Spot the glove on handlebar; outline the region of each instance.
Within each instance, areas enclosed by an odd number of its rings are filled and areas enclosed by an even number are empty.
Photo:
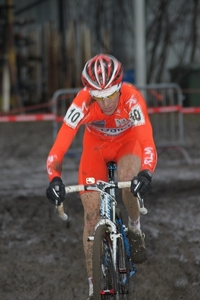
[[[137,197],[137,193],[139,193],[142,199],[151,189],[153,187],[151,186],[152,174],[151,172],[147,170],[144,170],[140,172],[139,171],[138,175],[133,178],[131,182],[131,191],[135,197]]]
[[[60,177],[56,177],[52,179],[52,180],[49,184],[49,186],[46,191],[46,195],[48,199],[51,203],[55,205],[58,204],[58,205],[65,200],[65,185],[63,183],[61,178]]]

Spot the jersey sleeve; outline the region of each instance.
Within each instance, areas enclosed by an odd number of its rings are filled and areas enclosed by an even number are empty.
[[[68,126],[63,122],[63,123],[59,131],[55,141],[48,155],[47,160],[46,166],[47,168],[47,173],[50,181],[55,177],[61,177],[62,171],[62,164],[64,156],[69,148],[78,130],[78,126],[76,129],[73,129]]]
[[[157,153],[155,144],[153,136],[153,132],[151,123],[148,115],[147,106],[145,101],[141,93],[136,88],[131,99],[128,104],[129,113],[129,117],[133,123],[133,129],[140,144],[142,151],[142,163],[141,170],[145,170],[145,169],[149,170],[153,173],[155,169],[157,162]]]
[[[47,173],[50,181],[55,177],[61,177],[62,171],[62,165],[64,156],[68,150],[81,124],[84,123],[84,119],[87,118],[88,112],[88,107],[87,103],[89,102],[91,98],[86,90],[81,90],[75,98],[67,111],[60,129],[58,133],[55,141],[48,155],[46,165],[47,169]]]

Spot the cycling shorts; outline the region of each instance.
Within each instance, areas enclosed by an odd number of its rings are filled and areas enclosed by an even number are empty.
[[[117,137],[111,138],[106,138],[99,136],[95,136],[93,133],[89,133],[86,129],[84,136],[83,143],[83,150],[79,168],[79,184],[92,184],[99,180],[108,181],[108,173],[106,165],[107,162],[111,161],[119,162],[120,158],[126,155],[131,154],[142,158],[142,151],[139,143],[134,135],[133,131],[130,130],[124,134]]]

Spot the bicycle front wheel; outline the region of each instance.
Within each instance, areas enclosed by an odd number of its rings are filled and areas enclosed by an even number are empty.
[[[93,277],[94,299],[97,300],[113,300],[117,299],[116,296],[116,285],[117,287],[116,280],[117,280],[111,252],[112,247],[112,243],[110,237],[107,227],[104,225],[100,225],[97,229],[95,233],[93,245]]]
[[[123,239],[119,238],[118,241],[118,256],[117,254],[118,260],[118,274],[119,278],[118,283],[119,296],[119,300],[128,300],[129,298],[129,274],[127,257],[125,251]]]
[[[129,276],[128,259],[125,248],[123,237],[119,238],[118,239],[117,255],[118,261],[118,274],[119,278],[118,283],[119,296],[119,300],[128,300],[129,298]],[[121,212],[119,208],[117,208],[116,211],[116,219],[121,221],[123,225],[123,221]]]

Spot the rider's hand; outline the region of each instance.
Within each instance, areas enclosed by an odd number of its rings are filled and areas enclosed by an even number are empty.
[[[139,193],[141,198],[142,198],[150,191],[152,186],[151,185],[152,174],[151,172],[147,170],[144,170],[140,172],[139,171],[138,175],[133,178],[131,182],[131,191],[135,197],[137,197],[137,193]]]
[[[61,178],[57,177],[56,177],[52,179],[52,180],[49,184],[49,186],[46,191],[46,195],[48,199],[52,204],[57,205],[55,204],[59,205],[62,201],[63,202],[65,198],[65,186],[62,181]]]

